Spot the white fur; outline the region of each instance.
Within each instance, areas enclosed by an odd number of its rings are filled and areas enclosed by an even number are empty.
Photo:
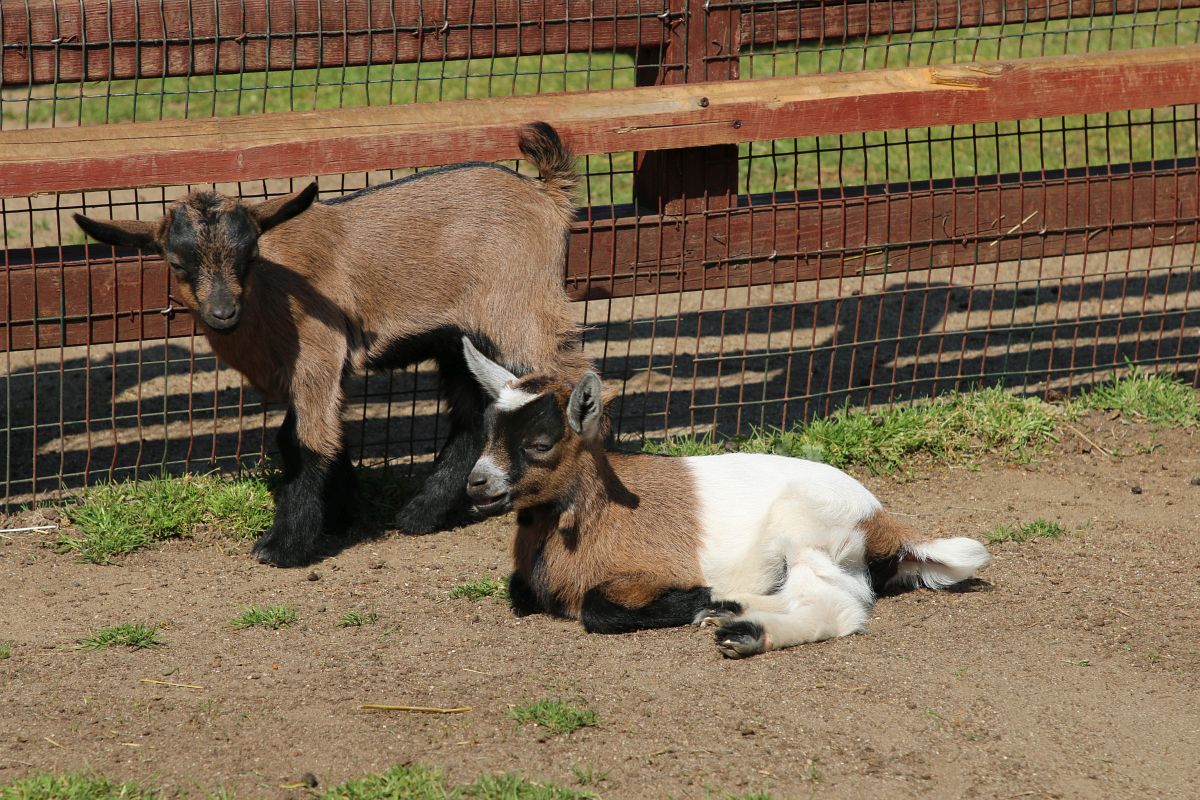
[[[508,412],[512,412],[537,399],[541,395],[531,393],[509,386],[505,386],[500,392],[495,402],[495,408],[499,411]]]
[[[902,559],[896,575],[889,583],[910,586],[923,585],[932,589],[942,589],[973,577],[978,570],[990,563],[991,558],[982,544],[969,538],[958,537],[906,544],[902,551]]]
[[[846,635],[863,630],[874,598],[865,562],[865,535],[861,524],[882,507],[874,495],[850,475],[825,464],[780,456],[740,453],[684,459],[694,478],[699,505],[702,540],[699,560],[707,582],[712,588],[714,599],[736,601],[745,608],[741,617],[761,624],[771,649]],[[920,581],[936,589],[969,577],[988,561],[986,550],[971,539],[949,539],[907,547],[910,557],[927,557],[928,563],[902,562],[918,572]],[[779,592],[774,585],[784,562],[787,576]]]

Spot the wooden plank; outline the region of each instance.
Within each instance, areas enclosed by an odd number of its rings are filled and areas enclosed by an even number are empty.
[[[679,214],[733,206],[736,202],[738,175],[738,147],[731,144],[718,144],[694,148],[644,151],[635,154],[634,197],[642,207],[665,214]],[[734,6],[707,13],[708,0],[673,0],[671,10],[687,11],[689,20],[700,20],[701,29],[680,25],[672,29],[669,40],[663,48],[638,50],[638,86],[667,86],[706,81],[730,81],[739,79],[738,9]]]
[[[822,3],[800,7],[796,4],[754,6],[743,11],[741,23],[741,42],[747,46],[762,47],[799,41],[819,41],[827,46],[835,46],[838,42],[870,35],[902,35],[915,32],[943,30],[1144,12],[1170,11],[1200,6],[1200,0],[1038,0],[982,0],[976,3],[957,0],[910,0],[906,2],[884,2],[866,0],[866,2]]]
[[[857,198],[840,189],[829,197],[784,201],[769,197],[745,198],[740,209],[678,218],[619,218],[614,221],[596,221],[586,236],[580,229],[571,241],[566,287],[574,300],[585,300],[929,269],[1196,242],[1200,217],[1200,167],[1191,159],[1129,169],[1104,168],[903,185],[865,187]]]
[[[743,197],[739,208],[677,217],[623,215],[576,223],[571,240],[565,287],[575,300],[843,276],[922,269],[1197,241],[1197,219],[1200,215],[1200,170],[1195,161],[1137,165],[1133,170],[1098,169],[950,182],[865,187],[858,196]],[[7,252],[7,268],[0,273],[0,351],[123,341],[191,333],[194,328],[186,311],[163,315],[168,306],[167,273],[162,261],[94,245]]]
[[[4,41],[0,75],[4,86],[149,77],[223,74],[269,70],[351,66],[539,54],[629,49],[661,42],[672,17],[663,15],[666,0],[496,0],[484,4],[468,0],[409,0],[405,2],[334,0],[84,0],[72,4],[48,0],[0,0],[0,30]]]
[[[173,185],[341,173],[518,156],[516,129],[528,120],[543,119],[556,125],[578,154],[679,148],[828,134],[1023,119],[1200,102],[1200,45],[953,65],[605,91],[228,118],[0,132],[0,196],[151,185]]]

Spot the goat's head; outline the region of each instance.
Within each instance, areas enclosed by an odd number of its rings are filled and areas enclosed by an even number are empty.
[[[244,281],[258,256],[258,239],[263,232],[301,213],[310,206],[316,196],[317,185],[313,183],[299,192],[251,205],[208,191],[196,191],[174,203],[160,220],[152,222],[121,220],[99,221],[77,214],[75,220],[82,230],[98,241],[115,246],[134,247],[162,255],[176,275],[179,299],[202,319],[208,328],[221,332],[232,331],[239,322]]]
[[[591,450],[603,447],[604,421],[602,386],[598,374],[588,371],[575,387],[538,373],[520,378],[480,353],[464,336],[464,353],[467,365],[492,402],[485,414],[485,444],[481,455],[468,477],[467,492],[477,511],[486,515],[502,514],[511,508],[526,508],[559,500],[575,473],[575,464]]]

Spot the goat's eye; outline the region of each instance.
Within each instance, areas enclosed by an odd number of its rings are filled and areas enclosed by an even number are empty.
[[[551,451],[553,445],[551,443],[543,442],[531,442],[526,444],[526,449],[541,454]]]

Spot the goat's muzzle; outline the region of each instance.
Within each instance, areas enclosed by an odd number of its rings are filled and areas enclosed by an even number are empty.
[[[512,506],[511,488],[507,478],[490,459],[485,456],[477,463],[468,476],[466,489],[468,496],[477,512],[485,516],[494,516],[507,512]]]
[[[240,304],[232,301],[218,304],[209,304],[202,308],[202,317],[205,324],[213,330],[224,333],[232,331],[238,324],[240,320]]]

